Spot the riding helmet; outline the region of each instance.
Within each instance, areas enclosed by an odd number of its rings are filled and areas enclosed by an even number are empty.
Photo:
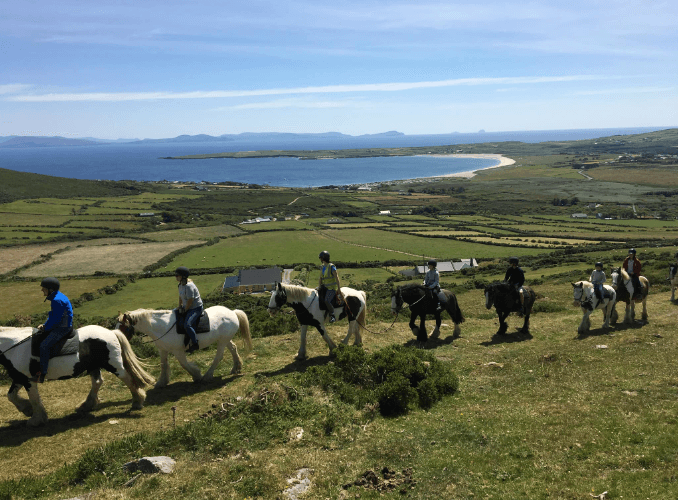
[[[327,251],[321,251],[318,258],[324,262],[329,262],[330,260],[330,253]]]
[[[514,263],[517,264],[519,263],[519,259],[516,257],[510,257],[509,259],[509,263],[512,264]]]
[[[46,288],[50,290],[53,290],[58,291],[60,287],[60,283],[56,278],[52,277],[45,277],[41,282],[41,287]]]
[[[435,259],[431,259],[428,261],[428,265],[435,267],[437,267],[437,261]]]
[[[631,254],[636,255],[636,251],[635,248],[631,248],[628,253]]]
[[[179,266],[175,271],[175,276],[178,275],[183,277],[184,278],[188,278],[190,272],[188,268],[184,266]]]
[[[601,268],[603,267],[603,263],[601,262],[596,262],[595,265],[595,267],[601,267]]]

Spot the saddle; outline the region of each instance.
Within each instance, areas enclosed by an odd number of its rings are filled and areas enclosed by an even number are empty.
[[[71,331],[50,348],[49,359],[57,357],[75,354],[79,351],[79,338],[75,335],[75,330],[71,329]],[[42,343],[51,332],[39,331],[31,335],[31,355],[35,357],[40,357],[40,346]]]
[[[194,327],[196,334],[205,333],[210,332],[210,326],[209,317],[204,309],[196,324]],[[186,316],[186,312],[180,313],[178,309],[175,309],[174,311],[176,315],[176,330],[179,335],[185,335],[186,346],[188,343],[188,334],[185,329],[184,326]]]
[[[325,286],[321,286],[318,291],[319,295],[319,308],[324,311],[327,309],[325,301],[325,296],[328,290]],[[338,294],[335,294],[331,302],[333,307],[343,307],[343,301],[341,301]]]

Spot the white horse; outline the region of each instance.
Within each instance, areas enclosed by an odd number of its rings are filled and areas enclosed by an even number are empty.
[[[635,302],[642,302],[642,319],[645,323],[648,319],[647,306],[647,298],[650,288],[650,281],[644,276],[639,276],[639,280],[641,285],[641,290],[639,295],[634,296],[634,287],[630,276],[624,268],[612,268],[611,272],[612,286],[617,293],[617,300],[626,303],[624,324],[632,324],[635,319]],[[616,308],[613,308],[612,317],[612,322],[616,323],[618,316]]]
[[[592,283],[588,281],[580,281],[572,284],[573,288],[574,306],[580,306],[583,314],[583,317],[578,329],[580,335],[586,333],[590,330],[590,315],[595,309],[599,309],[603,310],[604,318],[603,328],[609,328],[611,315],[616,299],[616,292],[611,286],[603,285],[605,291],[604,295],[609,295],[601,301],[596,297]]]
[[[667,279],[670,283],[671,287],[671,299],[672,303],[675,299],[675,291],[678,286],[678,264],[671,264],[669,267],[669,275]]]
[[[112,331],[96,325],[90,325],[74,330],[79,342],[79,348],[77,353],[51,358],[47,374],[47,380],[72,378],[86,372],[91,376],[92,387],[89,394],[83,403],[78,407],[78,411],[85,412],[91,411],[99,402],[98,393],[103,383],[101,369],[109,371],[123,381],[132,394],[132,409],[141,409],[146,398],[145,387],[154,383],[154,378],[145,371],[146,366],[137,358],[125,336],[117,331]],[[32,328],[18,328],[0,327],[0,364],[4,367],[12,381],[8,397],[18,410],[30,418],[27,422],[29,426],[38,426],[46,423],[48,418],[38,391],[38,384],[29,380],[39,369],[39,358],[31,354],[31,334],[36,331]],[[22,398],[18,393],[22,386],[28,393],[28,399]]]
[[[300,361],[306,358],[306,334],[308,326],[315,327],[326,342],[331,352],[336,346],[327,333],[324,325],[327,320],[326,311],[320,309],[320,298],[318,293],[315,289],[291,285],[283,285],[278,283],[277,288],[272,292],[268,308],[270,316],[274,316],[285,303],[289,304],[295,312],[301,326],[300,348],[296,357]],[[354,345],[362,345],[361,328],[365,327],[366,307],[366,293],[343,286],[341,290],[346,300],[342,306],[335,307],[335,312],[340,320],[343,316],[348,316],[349,324],[348,333],[341,343],[348,344],[351,335],[355,335]]]
[[[197,338],[201,349],[217,342],[217,351],[214,359],[208,370],[201,376],[200,368],[187,360],[184,336],[177,333],[176,326],[176,313],[172,310],[154,310],[140,309],[120,314],[118,328],[129,338],[137,331],[147,335],[152,338],[160,353],[161,365],[161,374],[154,387],[166,387],[170,379],[170,369],[168,359],[169,352],[173,354],[182,366],[192,377],[195,382],[211,380],[217,366],[222,359],[226,347],[231,352],[233,359],[233,367],[230,374],[239,374],[242,369],[242,361],[232,340],[239,330],[248,349],[252,350],[252,343],[247,315],[242,310],[231,310],[222,306],[214,306],[206,309],[210,324],[210,331],[198,334]]]

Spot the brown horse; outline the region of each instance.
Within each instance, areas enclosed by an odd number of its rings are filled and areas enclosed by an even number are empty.
[[[623,268],[616,267],[611,269],[612,286],[617,293],[617,302],[625,302],[626,304],[624,323],[629,324],[633,323],[635,316],[635,303],[641,302],[643,306],[642,319],[645,323],[648,318],[646,302],[650,287],[650,284],[646,277],[642,276],[639,277],[642,289],[640,294],[635,294],[632,298],[628,288],[633,288],[630,282],[631,278]],[[612,312],[611,320],[614,325],[617,322],[618,314],[615,307]]]

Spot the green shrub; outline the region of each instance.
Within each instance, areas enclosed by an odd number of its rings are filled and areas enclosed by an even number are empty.
[[[458,387],[458,379],[447,364],[437,359],[429,352],[401,346],[390,346],[370,355],[359,347],[339,345],[335,352],[336,357],[334,363],[322,366],[310,367],[305,373],[300,375],[301,384],[307,386],[317,386],[334,395],[342,401],[358,408],[373,407],[376,402],[382,415],[389,416],[404,414],[412,407],[429,408],[444,396],[455,392]]]

